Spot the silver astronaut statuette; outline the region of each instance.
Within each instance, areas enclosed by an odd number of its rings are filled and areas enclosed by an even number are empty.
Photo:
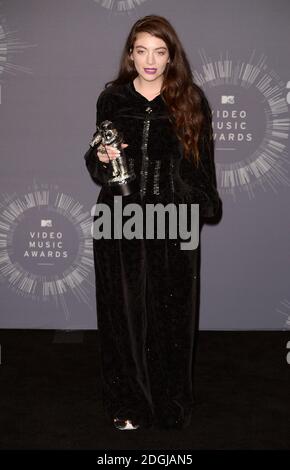
[[[125,154],[121,145],[123,142],[123,134],[116,129],[111,121],[105,120],[97,127],[90,145],[93,148],[98,147],[100,144],[113,146],[120,151],[120,155],[114,159],[110,159],[109,166],[109,171],[110,175],[106,184],[110,186],[111,190],[114,195],[122,195],[124,196],[129,195],[137,191],[136,175],[133,170],[128,169],[127,159]]]

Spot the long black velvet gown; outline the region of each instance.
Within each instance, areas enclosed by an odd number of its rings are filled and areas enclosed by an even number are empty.
[[[170,240],[167,230],[165,239],[127,238],[93,240],[98,326],[99,330],[103,401],[108,417],[132,418],[146,425],[153,423],[166,427],[183,427],[189,424],[195,399],[193,384],[193,371],[197,331],[197,304],[199,289],[199,265],[200,245],[195,250],[180,250],[180,236]],[[213,156],[213,143],[207,143],[211,122],[201,142],[202,167],[196,168],[183,156],[181,146],[172,129],[165,103],[160,95],[149,101],[134,88],[133,80],[125,84],[104,89],[97,100],[97,125],[107,119],[114,122],[116,128],[124,134],[124,142],[130,145],[124,150],[131,166],[135,171],[140,189],[135,194],[122,197],[122,207],[129,203],[138,203],[145,210],[146,203],[174,203],[199,204],[200,229],[205,218],[215,217],[221,203],[216,187],[216,180]],[[104,184],[108,176],[108,165],[99,161],[94,150],[90,148],[85,155],[87,168],[94,182],[101,187],[97,203],[107,203],[112,209],[113,220],[113,196]],[[208,113],[207,102],[203,94],[204,110]]]

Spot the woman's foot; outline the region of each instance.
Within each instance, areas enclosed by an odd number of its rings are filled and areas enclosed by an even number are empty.
[[[114,422],[114,426],[119,430],[134,430],[139,428],[141,426],[133,421],[134,420],[128,419],[121,419],[116,417],[113,421]]]
[[[191,425],[192,411],[192,406],[183,407],[175,400],[168,404],[164,408],[160,406],[158,410],[155,414],[155,424],[158,428],[165,429],[183,429]]]

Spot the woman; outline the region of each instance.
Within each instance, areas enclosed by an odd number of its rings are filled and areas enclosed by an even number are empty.
[[[174,239],[169,237],[168,224],[163,239],[149,238],[94,239],[94,254],[97,308],[104,407],[116,429],[127,430],[156,425],[166,428],[182,428],[190,423],[194,401],[193,380],[194,353],[196,346],[198,292],[199,288],[199,247],[189,250],[181,249],[181,234]],[[139,190],[122,198],[122,208],[133,202],[145,210],[147,204],[185,204],[187,209],[192,204],[199,204],[199,229],[206,220],[216,217],[221,204],[217,190],[213,156],[213,145],[210,109],[203,92],[192,80],[190,67],[183,48],[171,24],[163,17],[150,15],[138,20],[133,26],[126,42],[117,79],[106,84],[97,101],[97,126],[105,120],[113,121],[115,128],[123,134],[123,148],[131,169],[135,172]],[[114,215],[114,198],[106,183],[109,176],[109,161],[119,155],[114,147],[101,144],[85,153],[86,164],[93,181],[101,187],[97,203],[105,203],[111,208],[112,220]]]

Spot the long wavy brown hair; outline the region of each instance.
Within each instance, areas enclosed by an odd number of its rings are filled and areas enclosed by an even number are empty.
[[[207,134],[210,140],[212,139],[211,115],[211,111],[207,100],[202,89],[194,82],[190,65],[180,41],[174,29],[167,19],[161,16],[153,15],[148,15],[138,20],[132,27],[125,44],[120,61],[120,66],[117,78],[106,83],[105,87],[124,84],[139,76],[130,57],[138,33],[145,32],[162,39],[167,45],[169,52],[169,62],[166,66],[162,87],[160,93],[168,108],[170,119],[175,130],[177,137],[183,144],[183,151],[184,157],[198,164],[200,158],[199,145],[204,129],[211,131]],[[206,103],[207,113],[205,114],[202,102]]]

